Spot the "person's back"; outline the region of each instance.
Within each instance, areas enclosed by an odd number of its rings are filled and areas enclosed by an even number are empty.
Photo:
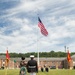
[[[47,66],[45,69],[46,73],[47,72],[49,71]]]
[[[42,66],[41,69],[42,73],[44,70]]]
[[[30,72],[30,75],[36,75],[36,72],[38,72],[38,68],[37,61],[33,59],[33,57],[30,58],[32,59],[28,61],[27,66],[27,70],[29,74]]]
[[[25,58],[24,57],[20,58],[22,59],[20,63],[20,75],[26,75],[26,65]]]
[[[37,62],[34,60],[30,60],[28,63],[28,72],[37,72]]]
[[[20,65],[20,67],[24,67],[25,66],[26,68],[26,64],[25,60],[21,60]]]

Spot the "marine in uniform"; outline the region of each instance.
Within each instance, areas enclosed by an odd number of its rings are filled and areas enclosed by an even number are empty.
[[[34,60],[34,55],[32,55],[30,56],[31,60],[28,61],[27,66],[27,70],[29,74],[30,72],[30,75],[36,75],[37,71],[38,73],[38,67],[37,62],[38,61]]]

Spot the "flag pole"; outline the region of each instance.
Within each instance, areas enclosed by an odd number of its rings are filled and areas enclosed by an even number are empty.
[[[69,68],[70,70],[70,66],[71,58],[69,50],[69,47],[67,47],[67,53],[68,51],[67,57]]]
[[[42,35],[47,36],[48,34],[48,32],[45,27],[40,18],[39,16],[38,19],[38,27],[39,27],[42,34]],[[39,64],[39,48],[38,50],[38,66]],[[38,42],[38,37],[37,40]]]
[[[64,46],[65,50],[65,54],[66,52],[66,46]]]
[[[6,67],[5,75],[7,75],[7,69]]]
[[[39,48],[38,48],[38,67],[39,67]],[[38,40],[37,43],[38,43]],[[38,44],[37,44],[38,45]],[[37,46],[38,47],[38,46]]]
[[[37,52],[38,61],[37,59],[38,63],[38,68],[39,66],[39,50],[38,46],[39,48],[38,43],[39,43],[38,36],[38,30],[37,32],[37,48],[38,54]],[[39,14],[36,15],[39,16]]]
[[[6,68],[5,75],[7,75],[7,58],[6,61]],[[8,46],[7,49],[8,51]]]

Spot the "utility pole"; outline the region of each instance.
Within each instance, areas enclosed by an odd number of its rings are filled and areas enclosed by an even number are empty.
[[[65,50],[65,54],[66,52],[66,48],[68,47],[64,46]]]
[[[65,64],[67,64],[67,46],[64,46],[65,50],[65,54],[66,60],[64,63]],[[66,65],[63,66],[66,68],[68,68],[68,66]]]

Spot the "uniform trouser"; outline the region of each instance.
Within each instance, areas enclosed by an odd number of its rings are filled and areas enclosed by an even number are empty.
[[[34,72],[30,73],[30,75],[37,75],[35,74],[37,73]]]

